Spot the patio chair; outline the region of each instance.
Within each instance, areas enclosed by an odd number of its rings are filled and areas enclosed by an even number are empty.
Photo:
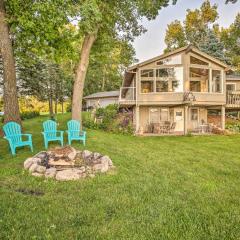
[[[72,140],[78,140],[83,141],[84,146],[86,142],[86,133],[85,131],[81,131],[80,124],[80,122],[75,120],[70,120],[70,122],[69,120],[67,124],[68,130],[67,129],[68,139],[68,144],[71,145]]]
[[[33,151],[32,136],[31,134],[22,134],[21,131],[21,127],[18,123],[14,122],[9,122],[3,126],[3,130],[5,134],[5,136],[4,138],[9,142],[10,148],[12,155],[15,155],[16,153],[16,149],[17,147],[30,146],[31,151]],[[26,137],[26,141],[22,139]]]
[[[42,133],[44,137],[44,143],[46,150],[48,147],[48,142],[53,141],[60,141],[62,147],[63,145],[63,131],[58,131],[57,128],[57,123],[55,121],[51,120],[48,120],[43,123],[43,129],[44,131]]]
[[[172,122],[171,127],[170,125],[169,133],[171,133],[175,130],[176,124],[176,122]]]

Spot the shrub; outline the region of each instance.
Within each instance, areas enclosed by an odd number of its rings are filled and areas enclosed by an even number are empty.
[[[226,125],[226,129],[229,130],[233,132],[240,132],[240,122],[234,122],[236,123],[232,122],[234,123],[227,123]]]
[[[40,112],[38,111],[24,111],[26,112],[21,112],[20,115],[22,120],[34,118],[40,116]]]
[[[91,112],[83,112],[83,123],[84,127],[88,128],[97,129],[101,129],[107,131],[116,133],[131,134],[133,133],[133,129],[132,122],[129,117],[130,116],[123,116],[123,115],[119,113],[119,110],[118,105],[114,104],[113,105],[109,105],[105,108],[98,108],[96,111],[95,115],[96,119],[95,120],[93,115]]]
[[[72,107],[71,104],[72,103],[69,103],[66,108],[66,112],[71,112],[72,110],[72,108],[70,107]]]

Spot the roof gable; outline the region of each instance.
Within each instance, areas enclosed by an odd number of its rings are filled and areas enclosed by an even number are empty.
[[[145,61],[139,63],[129,67],[127,71],[131,71],[135,69],[146,65],[157,61],[171,56],[176,55],[183,52],[187,53],[189,52],[193,52],[203,57],[204,58],[209,60],[225,68],[229,68],[229,66],[214,57],[210,56],[210,55],[205,53],[201,51],[195,47],[191,45],[187,45],[189,46],[182,47],[168,53],[160,55]]]

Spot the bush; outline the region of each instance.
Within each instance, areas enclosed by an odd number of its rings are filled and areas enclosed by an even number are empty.
[[[34,118],[40,116],[40,112],[38,111],[25,111],[27,112],[22,112],[21,111],[20,116],[22,120]]]
[[[95,115],[96,119],[94,119],[91,112],[84,112],[83,115],[83,123],[84,127],[94,129],[101,129],[107,131],[116,133],[131,134],[133,133],[133,129],[132,122],[128,116],[126,117],[121,114],[119,114],[119,110],[118,105],[114,104],[113,105],[109,105],[105,108],[98,108],[96,111]]]
[[[226,125],[226,129],[233,132],[240,132],[240,122],[236,122],[234,123],[227,123]]]
[[[71,112],[72,110],[72,108],[71,103],[69,103],[66,108],[66,112]]]

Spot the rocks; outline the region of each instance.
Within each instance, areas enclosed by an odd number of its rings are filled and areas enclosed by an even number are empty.
[[[112,161],[109,156],[103,155],[97,152],[93,152],[86,150],[81,152],[69,146],[62,148],[58,148],[52,149],[48,151],[44,151],[37,154],[34,157],[26,159],[24,162],[24,168],[28,170],[33,176],[40,177],[51,178],[60,181],[79,180],[87,177],[94,178],[96,173],[106,173],[109,169],[114,168]]]
[[[29,169],[33,163],[32,158],[29,158],[25,160],[24,163],[24,167],[25,169]]]
[[[78,169],[68,169],[66,170],[58,171],[56,175],[56,180],[63,181],[74,180],[78,180],[80,177],[80,175],[78,171],[76,170]]]
[[[44,174],[46,171],[46,167],[39,165],[38,164],[35,170],[35,172],[42,174]]]
[[[82,153],[82,157],[83,159],[87,159],[91,157],[92,156],[92,152],[87,150],[84,150]]]
[[[29,169],[29,173],[30,171],[31,173],[35,172],[36,168],[37,170],[38,164],[37,163],[33,163]]]
[[[45,176],[47,178],[55,178],[57,170],[58,169],[52,167],[48,169],[46,169]]]
[[[44,175],[40,173],[34,172],[33,171],[32,176],[39,177],[43,177]]]

